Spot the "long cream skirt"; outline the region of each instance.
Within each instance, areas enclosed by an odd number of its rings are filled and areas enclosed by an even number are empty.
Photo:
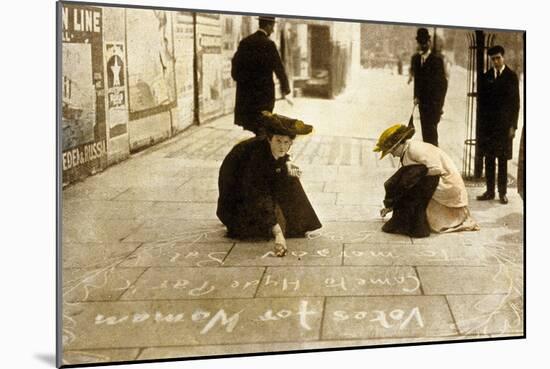
[[[426,212],[427,217],[430,227],[433,232],[442,233],[461,231],[476,231],[480,229],[476,221],[471,217],[469,209],[467,206],[457,208],[447,207],[432,199],[429,203]]]

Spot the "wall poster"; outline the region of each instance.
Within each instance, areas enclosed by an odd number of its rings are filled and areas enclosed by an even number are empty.
[[[62,153],[63,182],[68,182],[100,170],[106,157],[106,139],[104,95],[105,91],[103,76],[102,14],[102,8],[67,4],[63,4],[62,11],[62,119],[61,125],[62,135]]]
[[[126,12],[126,23],[129,89],[129,100],[130,120],[164,111],[176,106],[175,72],[174,67],[175,62],[172,32],[172,17],[169,11],[161,10],[138,9],[129,8]]]

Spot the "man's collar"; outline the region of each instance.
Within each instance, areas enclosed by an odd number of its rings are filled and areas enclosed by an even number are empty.
[[[501,75],[502,73],[506,67],[506,66],[504,63],[503,66],[498,70],[500,73]],[[494,73],[495,79],[497,75],[497,68],[493,67]]]
[[[425,59],[431,54],[431,49],[429,49],[424,53],[420,52],[419,55]]]
[[[265,30],[261,28],[259,28],[258,31],[263,33],[264,34],[268,37],[269,37],[269,36]]]

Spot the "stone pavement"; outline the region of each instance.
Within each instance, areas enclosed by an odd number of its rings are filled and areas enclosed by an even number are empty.
[[[398,163],[389,158],[380,161],[372,151],[378,132],[370,124],[364,129],[355,121],[338,126],[338,111],[353,118],[354,112],[342,106],[353,106],[345,96],[335,100],[297,99],[293,108],[302,111],[316,127],[316,134],[296,139],[292,152],[303,171],[302,183],[324,226],[304,239],[290,239],[288,256],[275,258],[270,243],[241,242],[225,237],[225,230],[215,216],[218,167],[231,146],[250,134],[233,125],[230,115],[200,127],[193,127],[170,140],[139,153],[132,158],[63,190],[63,319],[64,363],[71,364],[310,349],[513,336],[523,335],[523,203],[513,188],[509,192],[510,204],[474,201],[482,189],[470,188],[471,212],[481,226],[481,231],[435,235],[422,240],[380,232],[383,221],[378,214],[384,194],[383,181],[394,172]],[[276,111],[292,109],[279,102]],[[380,122],[392,119],[382,114]]]

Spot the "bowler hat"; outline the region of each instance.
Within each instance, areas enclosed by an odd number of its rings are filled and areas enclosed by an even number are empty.
[[[267,111],[263,111],[260,117],[260,121],[265,128],[268,133],[281,135],[285,135],[293,138],[297,135],[303,135],[311,133],[313,129],[313,126],[306,124],[302,121],[297,119],[287,117],[282,115],[276,114]]]
[[[275,22],[275,17],[271,16],[259,16],[259,18],[258,18],[260,21]]]
[[[422,43],[424,43],[430,40],[430,36],[428,30],[425,28],[420,28],[417,30],[417,34],[416,38],[417,42]]]
[[[414,127],[408,127],[404,125],[400,124],[395,124],[384,131],[381,135],[373,151],[376,152],[382,152],[381,159],[385,157],[389,153],[398,145],[403,141],[410,138],[414,135],[415,131]]]

